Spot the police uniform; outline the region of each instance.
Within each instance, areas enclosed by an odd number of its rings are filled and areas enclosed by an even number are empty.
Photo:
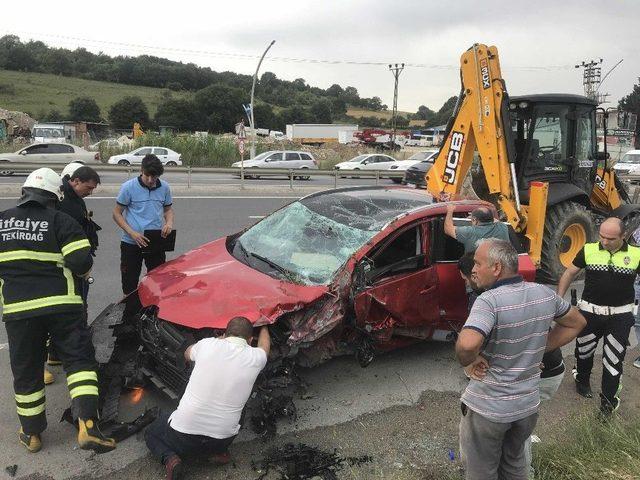
[[[581,300],[578,303],[578,307],[587,320],[587,324],[576,340],[575,354],[577,365],[576,383],[588,385],[593,363],[593,358],[600,338],[604,338],[602,387],[601,400],[603,409],[611,410],[617,408],[619,402],[618,393],[629,334],[634,322],[634,283],[636,276],[640,271],[640,249],[623,242],[622,247],[614,253],[609,252],[598,242],[585,244],[572,263],[577,267],[586,270],[585,284]]]
[[[116,446],[112,440],[103,438],[97,429],[98,385],[95,356],[90,333],[83,319],[83,301],[80,295],[80,275],[86,274],[92,266],[91,246],[78,223],[66,214],[55,209],[55,198],[47,191],[36,188],[24,188],[22,197],[15,208],[0,212],[0,277],[2,285],[3,320],[7,331],[17,411],[21,425],[20,440],[30,451],[37,451],[40,447],[39,434],[46,429],[45,400],[43,377],[47,335],[50,335],[65,370],[74,415],[80,422],[80,447],[105,451]],[[51,169],[40,169],[33,173],[46,170],[45,174],[59,178]]]

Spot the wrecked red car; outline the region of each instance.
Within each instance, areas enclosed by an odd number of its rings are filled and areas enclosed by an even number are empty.
[[[257,326],[271,324],[272,356],[266,376],[271,385],[260,387],[265,391],[290,384],[293,365],[312,366],[337,355],[354,354],[363,367],[379,352],[427,339],[453,341],[467,316],[467,294],[456,264],[464,247],[443,233],[446,204],[436,202],[424,192],[402,187],[351,187],[312,194],[278,210],[243,232],[210,242],[160,266],[142,279],[133,300],[138,303],[134,317],[122,319],[122,305],[110,305],[93,324],[97,359],[114,374],[124,377],[124,386],[149,380],[173,398],[180,396],[189,377],[190,366],[183,361],[181,347],[207,336],[221,336],[228,321],[235,316],[245,316]],[[458,225],[469,221],[468,213],[485,202],[478,201],[455,201]],[[536,271],[527,253],[520,254],[520,272],[532,281]],[[114,345],[130,346],[113,356]],[[291,411],[291,403],[281,408]]]

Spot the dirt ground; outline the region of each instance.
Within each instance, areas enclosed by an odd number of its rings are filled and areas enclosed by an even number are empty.
[[[460,416],[459,394],[426,391],[415,405],[393,407],[375,414],[367,414],[345,423],[330,427],[320,428],[279,436],[272,440],[258,439],[249,442],[236,444],[231,447],[232,463],[223,467],[216,467],[203,458],[190,460],[185,469],[185,479],[257,479],[266,472],[259,465],[270,449],[290,443],[314,446],[325,452],[335,451],[342,457],[372,457],[358,466],[346,464],[336,475],[338,479],[367,479],[371,478],[413,480],[436,479],[443,480],[463,478],[459,459],[457,430]],[[542,405],[536,434],[545,442],[550,442],[566,429],[571,429],[571,416],[586,412],[596,413],[599,400],[579,397],[575,392],[570,370],[574,359],[566,358],[568,368],[562,385],[554,398]],[[622,404],[618,414],[624,419],[637,417],[640,412],[640,371],[631,365],[638,351],[628,351],[626,367],[623,377]],[[164,471],[161,465],[149,456],[110,476],[109,480],[137,479],[143,480],[164,478]],[[601,368],[598,357],[592,383],[597,397]],[[264,478],[269,479],[285,478],[271,469]],[[135,441],[143,441],[140,435]]]

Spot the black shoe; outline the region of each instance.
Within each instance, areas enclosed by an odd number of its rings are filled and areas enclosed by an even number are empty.
[[[590,384],[589,382],[585,383],[580,382],[576,380],[575,385],[576,383],[576,390],[579,395],[586,398],[593,398],[592,390],[591,389]]]
[[[182,471],[182,461],[178,455],[171,455],[165,462],[166,480],[177,480],[181,477]]]

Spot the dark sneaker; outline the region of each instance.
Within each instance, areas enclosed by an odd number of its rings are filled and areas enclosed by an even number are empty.
[[[589,382],[585,383],[576,381],[575,384],[577,393],[583,397],[588,398],[592,398],[593,394]]]
[[[18,431],[19,441],[29,452],[34,453],[39,452],[42,446],[40,435],[36,434],[28,435],[23,432],[22,428]]]
[[[166,480],[177,480],[181,477],[182,471],[182,461],[178,455],[171,455],[165,462]]]
[[[78,425],[79,429],[78,434],[78,442],[81,449],[88,450],[92,450],[98,453],[106,453],[116,448],[116,443],[114,439],[105,437],[99,429],[96,420],[92,419],[82,420],[84,419],[78,419]]]

